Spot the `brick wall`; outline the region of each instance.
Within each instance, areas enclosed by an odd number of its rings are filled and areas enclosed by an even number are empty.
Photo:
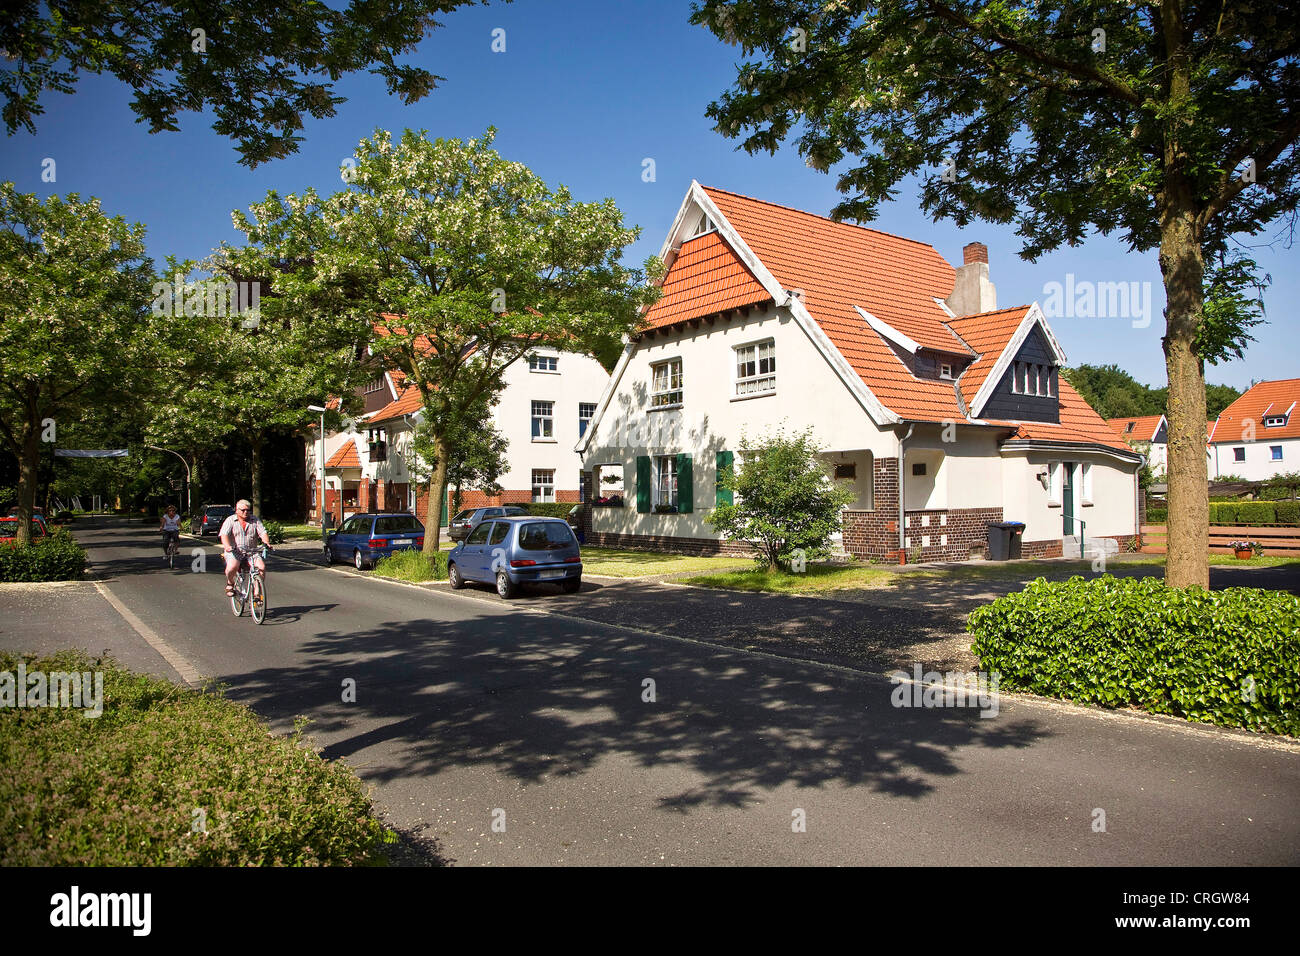
[[[1021,548],[1021,558],[1051,558],[1063,556],[1063,541],[1059,538],[1035,541],[1022,541]]]
[[[897,458],[873,458],[873,495],[874,511],[845,511],[843,518],[843,545],[846,551],[860,558],[886,559],[897,554],[898,542],[897,524],[899,479]]]
[[[910,561],[914,548],[921,547],[921,561],[968,560],[973,544],[987,545],[989,523],[1003,521],[1003,512],[1001,508],[908,511],[906,515],[906,547]]]

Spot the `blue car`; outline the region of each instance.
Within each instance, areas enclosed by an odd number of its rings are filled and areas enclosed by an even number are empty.
[[[338,529],[327,532],[324,542],[324,552],[327,563],[332,564],[336,561],[351,561],[358,570],[373,566],[376,561],[401,550],[422,549],[424,540],[424,525],[411,513],[368,513],[352,515]]]
[[[505,599],[512,598],[523,584],[541,583],[558,584],[568,594],[580,589],[582,569],[579,545],[570,526],[563,519],[532,516],[486,518],[472,530],[466,539],[448,554],[448,578],[452,589],[460,589],[469,581],[494,584],[499,596]]]

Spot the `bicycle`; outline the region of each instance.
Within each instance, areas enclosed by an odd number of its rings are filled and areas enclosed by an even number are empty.
[[[167,542],[165,548],[165,553],[168,563],[169,569],[174,569],[174,561],[179,549],[178,543],[179,533],[164,533],[167,534]]]
[[[266,602],[264,573],[251,562],[250,557],[246,556],[241,559],[240,569],[236,577],[234,593],[230,598],[232,613],[237,617],[241,617],[245,606],[249,607],[250,615],[256,624],[262,624],[265,619],[267,605]],[[257,552],[264,562],[271,549],[262,543]]]

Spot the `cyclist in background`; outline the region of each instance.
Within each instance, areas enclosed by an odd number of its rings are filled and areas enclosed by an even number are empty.
[[[158,530],[164,534],[162,544],[164,552],[164,560],[166,560],[169,545],[174,541],[179,545],[180,519],[175,505],[168,505],[166,512],[162,517]]]
[[[219,533],[225,556],[226,595],[233,595],[236,580],[242,561],[248,560],[265,575],[265,565],[256,547],[258,539],[269,548],[270,544],[265,527],[251,512],[251,503],[244,498],[236,503],[235,513],[225,519]]]

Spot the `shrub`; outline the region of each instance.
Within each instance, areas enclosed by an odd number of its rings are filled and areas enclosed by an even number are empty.
[[[64,509],[59,511],[54,515],[54,519],[60,521],[66,521],[70,522],[74,520],[74,515],[72,511]]]
[[[284,543],[285,539],[285,530],[282,523],[274,520],[263,520],[263,524],[266,530],[268,539],[272,545]]]
[[[414,582],[420,582],[447,579],[447,552],[436,552],[431,559],[420,551],[410,549],[396,552],[392,555],[376,562],[374,571],[376,575]]]
[[[30,582],[72,580],[80,580],[84,575],[87,559],[85,552],[65,529],[60,529],[48,537],[21,548],[15,544],[0,544],[0,582]]]
[[[1300,501],[1278,501],[1276,504],[1276,520],[1281,524],[1286,524],[1293,525],[1300,524]]]
[[[1210,502],[1210,522],[1220,524],[1235,524],[1237,520],[1238,503],[1234,502]]]
[[[1103,577],[1089,581],[1077,576],[1064,582],[1037,581],[971,613],[966,627],[975,637],[972,649],[986,670],[999,672],[1002,687],[1109,707],[1130,706],[1192,720],[1293,735],[1300,734],[1300,620],[1300,599],[1288,593],[1239,588],[1210,592],[1197,588],[1168,588],[1159,579]]]
[[[1165,524],[1167,520],[1167,508],[1149,508],[1147,511],[1147,523],[1152,524]]]
[[[1237,507],[1237,522],[1241,524],[1272,524],[1276,522],[1276,507],[1273,502],[1265,501],[1248,501],[1240,503]]]
[[[64,652],[42,660],[26,659],[27,670],[102,672],[102,717],[86,720],[82,710],[50,707],[0,708],[0,760],[7,769],[0,777],[0,866],[341,865],[378,861],[381,848],[389,840],[360,781],[344,763],[323,761],[301,738],[301,721],[291,738],[275,737],[247,707],[225,700],[217,692],[193,690],[123,669],[110,660],[93,660],[78,652]],[[0,670],[15,670],[19,658],[0,652]]]
[[[526,508],[529,514],[552,517],[567,518],[569,512],[574,506],[575,502],[534,502],[521,505]]]

